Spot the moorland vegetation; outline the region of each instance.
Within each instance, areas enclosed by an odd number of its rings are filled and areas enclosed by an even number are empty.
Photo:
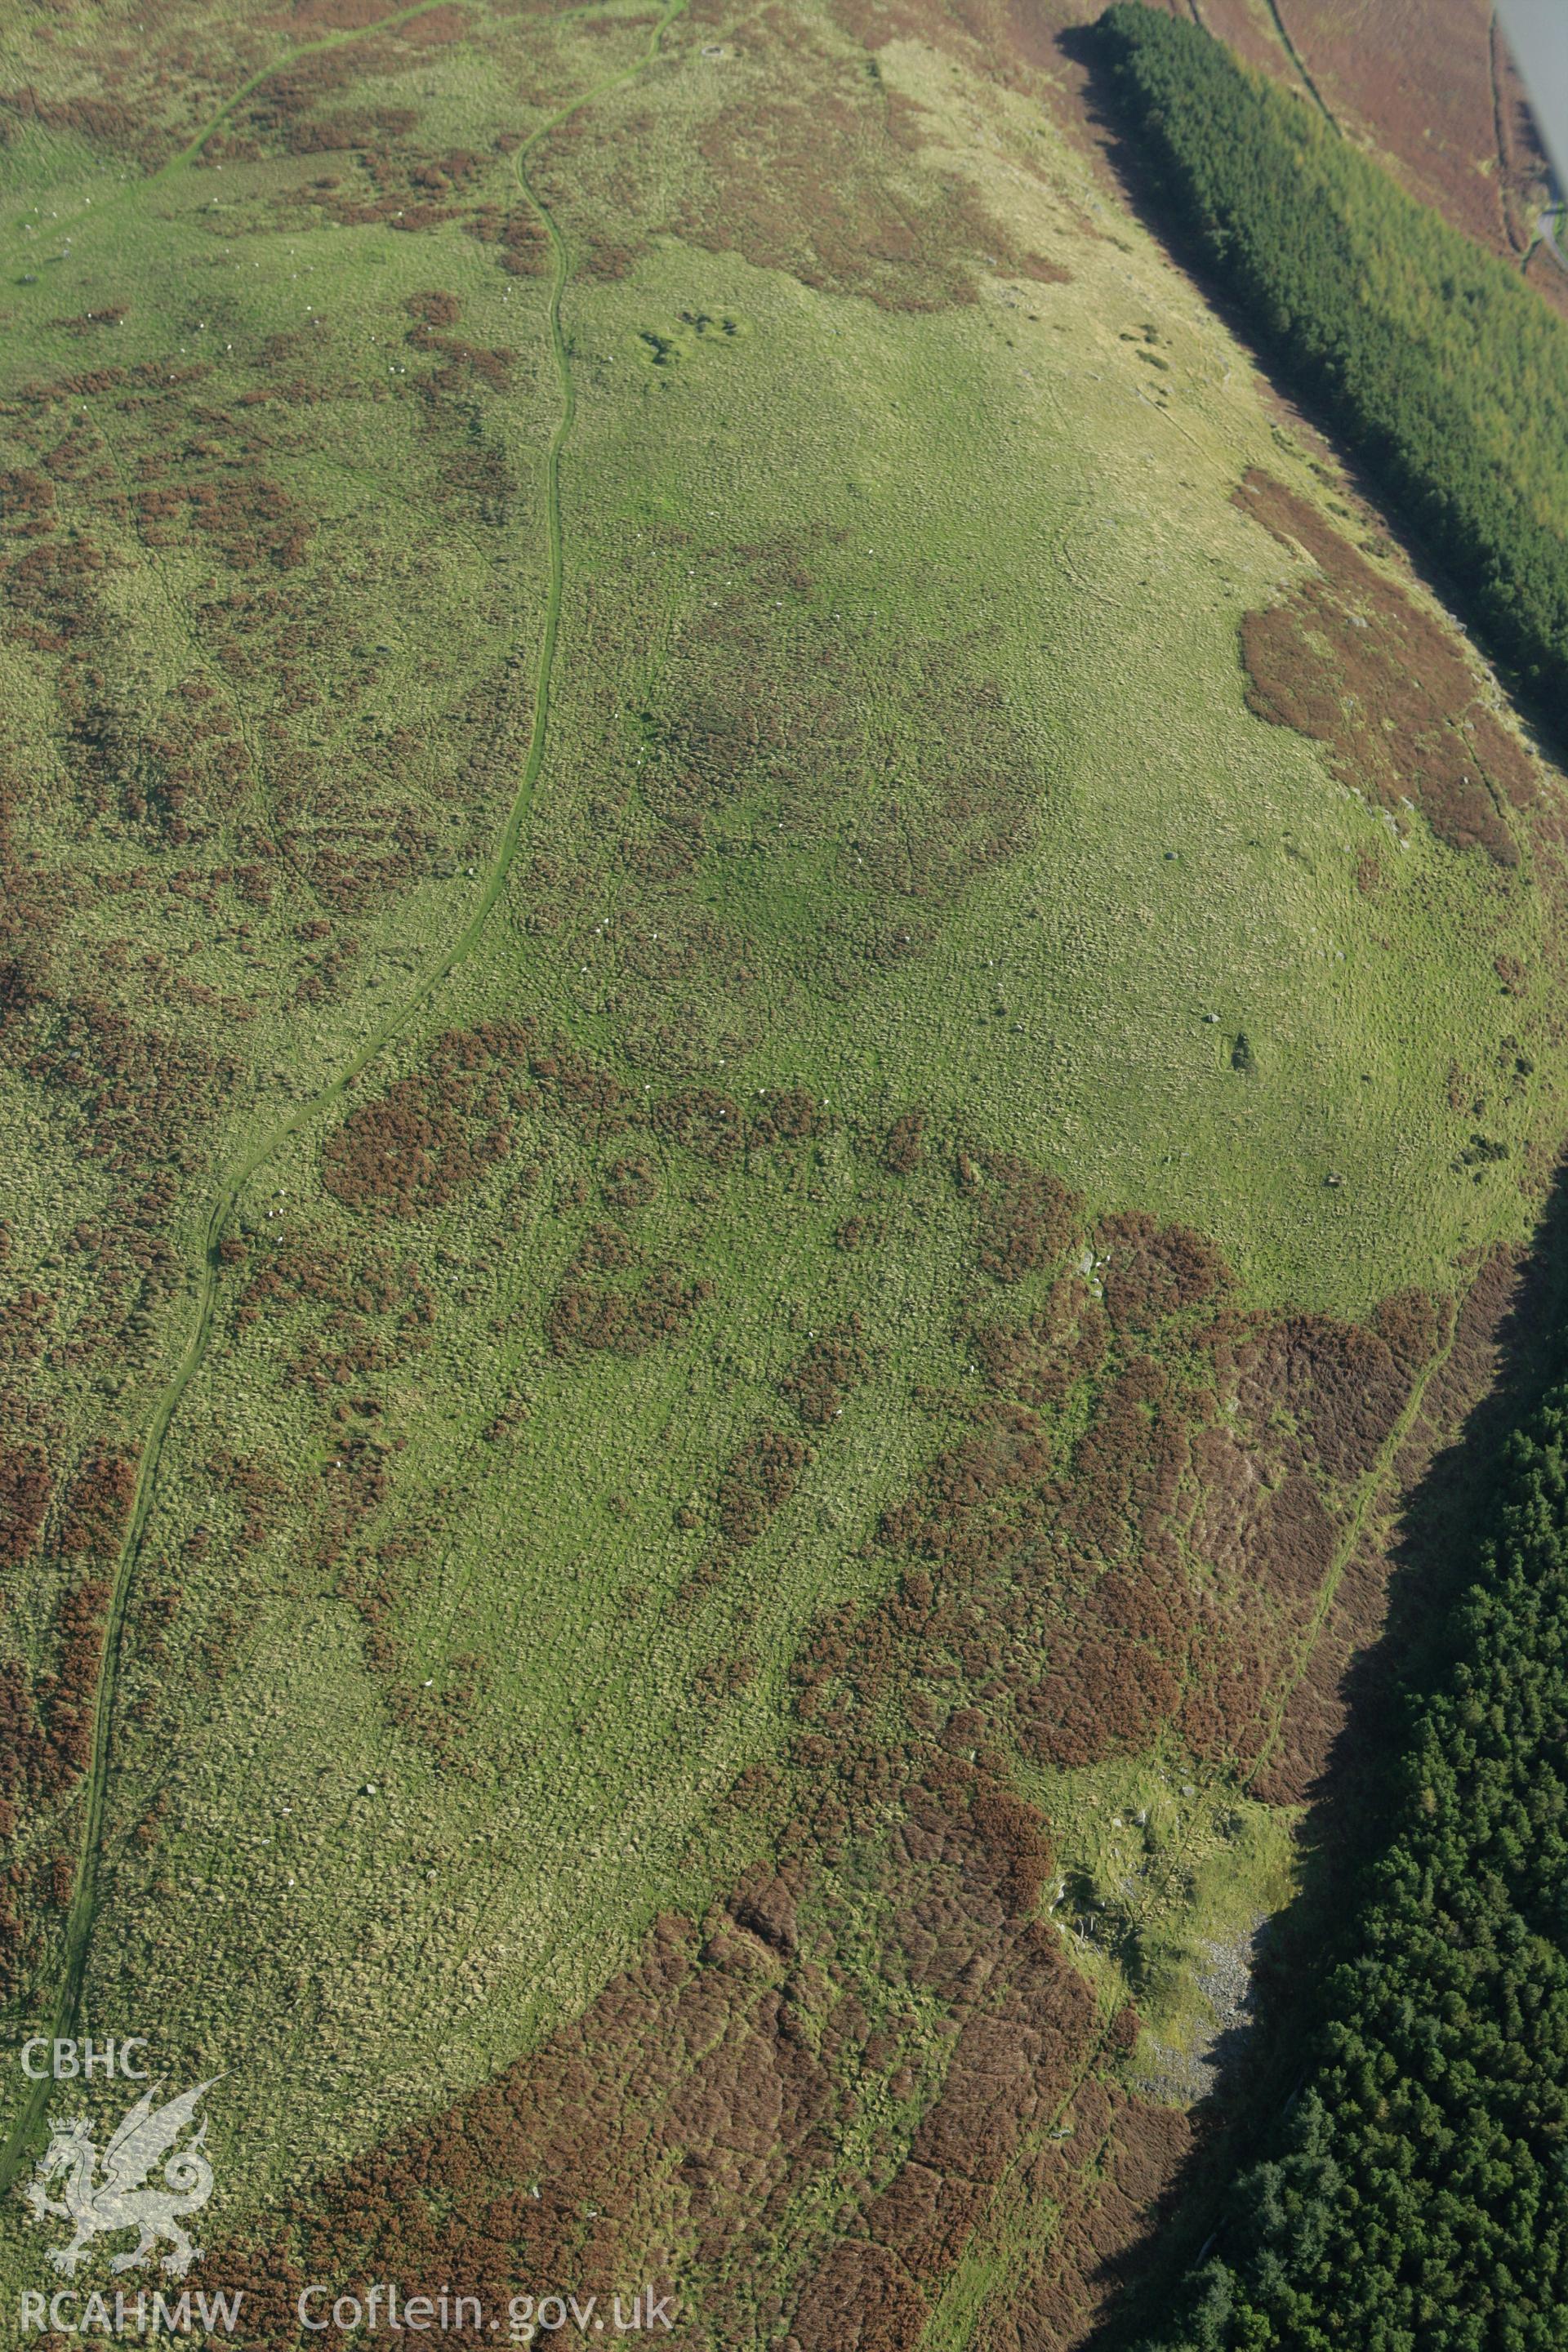
[[[153,2018],[169,2078],[220,2074],[211,2273],[626,2282],[650,2263],[678,2282],[697,2346],[795,2337],[836,2352],[853,2324],[954,2348],[1080,2329],[1191,2129],[1161,2084],[1203,2027],[1202,1950],[1284,1899],[1290,1823],[1333,1739],[1342,1656],[1375,1629],[1389,1494],[1489,1374],[1486,1335],[1542,1189],[1568,1070],[1543,975],[1563,970],[1554,779],[1371,514],[1267,403],[1233,339],[1050,120],[942,9],[920,37],[812,0],[753,18],[698,0],[654,41],[635,0],[561,14],[316,0],[277,16],[118,0],[83,25],[27,19],[0,94],[0,199],[17,257],[0,362],[0,679],[16,724],[0,780],[3,1362],[0,1971],[8,2020]],[[33,2279],[41,2250],[3,2199],[0,2274]],[[39,2119],[10,2104],[13,2177]]]

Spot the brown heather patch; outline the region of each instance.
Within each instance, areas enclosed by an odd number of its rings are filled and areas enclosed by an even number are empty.
[[[645,1155],[637,1154],[614,1160],[605,1171],[601,1190],[606,1205],[625,1213],[649,1205],[658,1196],[659,1187],[658,1171],[654,1162]]]
[[[503,270],[515,277],[548,276],[551,265],[548,235],[533,208],[521,204],[507,210],[492,203],[477,206],[467,225],[468,233],[486,245],[494,247]]]
[[[336,32],[361,32],[379,24],[389,12],[382,0],[292,0],[292,4],[260,20],[266,30],[289,36],[295,44]]]
[[[397,29],[396,37],[416,48],[442,47],[465,38],[472,28],[473,19],[469,11],[460,5],[451,5],[435,8]]]
[[[1000,1283],[1012,1284],[1050,1264],[1066,1248],[1081,1201],[1052,1174],[1034,1169],[1009,1154],[990,1154],[978,1163],[990,1183],[979,1226],[979,1265]]]
[[[759,1098],[761,1107],[751,1111],[748,1120],[748,1143],[751,1148],[766,1149],[801,1143],[826,1131],[828,1126],[809,1092],[801,1088],[771,1090]]]
[[[468,1085],[457,1096],[447,1094],[437,1071],[395,1082],[378,1100],[354,1109],[323,1149],[323,1183],[327,1191],[350,1206],[378,1208],[405,1219],[445,1205],[476,1183],[489,1166],[510,1155],[512,1138],[508,1112],[514,1108],[494,1081]]]
[[[802,2344],[854,2342],[889,2273],[904,2281],[914,2314],[961,2254],[975,2213],[1021,2142],[1054,2113],[1095,2030],[1093,1999],[1026,1914],[1050,1862],[1035,1815],[987,1776],[925,1744],[864,1790],[854,1836],[857,1867],[893,1905],[871,1969],[861,1978],[844,1962],[845,1901],[804,1851],[793,1864],[749,1869],[700,1921],[666,1916],[587,2012],[474,2097],[293,2204],[271,2246],[220,2261],[226,2280],[247,2290],[251,2344],[270,2346],[301,2278],[392,2274],[501,2299],[521,2279],[547,2275],[565,2292],[610,2294],[634,2275],[677,2288],[689,2315],[668,2340],[678,2346],[764,2340],[791,2315]],[[878,2134],[870,2177],[850,2171],[846,2138],[867,2095],[886,2082],[900,2122]],[[873,2258],[860,2268],[832,2216],[843,2188],[863,2200]],[[942,2020],[935,2043],[919,2031],[919,2008]],[[834,2305],[840,2334],[822,2336]]]
[[[227,856],[198,875],[111,871],[93,882],[98,892],[158,887],[189,896],[268,905],[279,881],[344,911],[380,898],[465,849],[430,823],[429,802],[460,803],[470,825],[510,772],[522,674],[506,667],[479,681],[432,737],[355,730],[326,756],[320,736],[366,691],[363,621],[348,622],[342,583],[310,563],[316,518],[276,477],[276,432],[258,426],[247,395],[227,407],[207,398],[207,371],[151,364],[31,386],[9,406],[18,457],[0,484],[7,625],[36,650],[53,656],[65,765],[82,814],[110,835],[132,830],[213,856],[219,826],[228,826]],[[409,392],[439,480],[437,501],[461,512],[466,528],[499,528],[513,512],[513,489],[502,454],[476,431],[470,393],[486,370],[504,373],[505,354],[451,341]],[[204,664],[166,688],[128,677],[109,580],[176,541],[221,570],[193,614]],[[269,339],[268,394],[294,408],[332,394],[305,379],[328,340],[318,331]],[[91,398],[113,404],[111,434],[78,405]],[[237,993],[220,1003],[226,1018],[244,1019],[249,1003]],[[37,903],[47,878],[32,873],[25,894]],[[237,692],[252,706],[242,727]]]
[[[1207,1386],[1188,1387],[1164,1361],[1135,1352],[1115,1369],[1097,1398],[1089,1422],[1074,1452],[1068,1507],[1070,1527],[1076,1537],[1110,1559],[1135,1550],[1152,1527],[1170,1518],[1190,1465],[1190,1429],[1207,1421],[1216,1401]],[[1188,1365],[1189,1379],[1200,1367]]]
[[[266,565],[287,571],[302,563],[316,523],[279,483],[262,475],[241,475],[162,484],[139,490],[132,499],[142,545],[160,548],[178,543],[174,525],[182,520],[215,542],[231,566],[242,572]]]
[[[34,1442],[0,1446],[0,1559],[17,1564],[37,1551],[53,1489],[53,1476],[42,1448]]]
[[[1518,851],[1504,808],[1530,809],[1540,794],[1531,760],[1484,707],[1459,643],[1335,531],[1309,503],[1255,467],[1247,476],[1237,500],[1284,545],[1308,553],[1319,569],[1279,604],[1244,616],[1240,642],[1253,709],[1273,723],[1293,728],[1322,745],[1334,772],[1376,803],[1392,809],[1406,799],[1418,807],[1439,838],[1457,849],[1481,848],[1500,866],[1517,866]]]
[[[1321,1470],[1330,1480],[1347,1484],[1367,1472],[1394,1426],[1409,1387],[1409,1369],[1402,1369],[1387,1341],[1376,1331],[1319,1316],[1298,1316],[1269,1325],[1241,1340],[1234,1351],[1237,1403],[1258,1456],[1285,1471],[1307,1467]],[[1420,1327],[1402,1334],[1407,1352]]]
[[[490,168],[492,157],[468,148],[427,150],[410,143],[419,118],[411,109],[394,107],[345,109],[313,114],[310,88],[294,89],[280,76],[267,87],[266,101],[206,144],[202,162],[253,161],[278,151],[296,159],[328,157],[341,168],[280,190],[272,200],[281,213],[307,206],[342,226],[381,225],[404,233],[416,233],[473,217],[473,198]]]
[[[1308,1802],[1322,1794],[1331,1762],[1339,1776],[1373,1768],[1392,1698],[1390,1664],[1375,1653],[1387,1623],[1390,1582],[1408,1538],[1398,1521],[1380,1528],[1375,1521],[1348,1563],[1300,1682],[1289,1695],[1277,1748],[1252,1785],[1266,1802],[1286,1805]],[[1425,1388],[1419,1411],[1400,1451],[1394,1472],[1400,1491],[1409,1495],[1422,1484],[1470,1412],[1497,1381],[1499,1332],[1518,1302],[1521,1265],[1518,1254],[1500,1249],[1483,1261],[1458,1308],[1447,1354]],[[1384,1337],[1404,1361],[1424,1335],[1430,1303],[1416,1296],[1387,1301],[1376,1319]]]
[[[1036,1408],[1061,1405],[1079,1382],[1100,1371],[1110,1339],[1110,1324],[1077,1280],[1059,1279],[1054,1286],[1044,1309],[1022,1321],[1004,1319],[973,1328],[968,1343],[990,1389]]]
[[[531,1022],[482,1024],[470,1032],[447,1032],[435,1041],[419,1073],[394,1082],[382,1095],[354,1108],[323,1148],[323,1184],[344,1204],[405,1219],[445,1205],[478,1181],[488,1169],[511,1154],[514,1121],[536,1114],[549,1100],[605,1132],[617,1132],[628,1124],[631,1097],[620,1085],[564,1047],[551,1047]]]
[[[304,1386],[322,1403],[357,1388],[427,1349],[437,1309],[436,1293],[416,1264],[373,1246],[345,1252],[339,1244],[327,1249],[306,1238],[270,1239],[263,1227],[249,1238],[243,1258],[247,1276],[232,1311],[237,1330],[303,1308],[307,1309],[294,1352],[282,1354],[279,1367],[284,1384]]]
[[[840,1416],[845,1397],[870,1375],[871,1360],[861,1343],[864,1319],[856,1312],[838,1327],[815,1340],[805,1355],[779,1381],[780,1393],[791,1402],[803,1423],[822,1427]]]
[[[812,1457],[810,1447],[797,1439],[763,1425],[741,1447],[721,1476],[716,1492],[715,1514],[721,1543],[726,1554],[733,1557],[757,1541],[773,1517],[793,1493],[801,1471]]]
[[[1084,2342],[1112,2300],[1192,2147],[1194,2128],[1183,2110],[1144,2103],[1116,2083],[1096,2075],[1073,2095],[1071,2138],[1034,2154],[1017,2187],[1035,2210],[1054,2207],[1060,2217],[1047,2247],[1034,2254],[1020,2278],[1009,2265],[1005,2285],[984,2305],[973,2340],[975,2352],[1064,2352]]]
[[[54,485],[45,474],[34,467],[22,467],[0,473],[0,523],[8,528],[19,528],[24,535],[53,530],[57,496]]]
[[[135,1493],[136,1467],[133,1458],[109,1452],[99,1452],[89,1457],[72,1479],[65,1494],[58,1538],[58,1549],[66,1557],[89,1552],[100,1559],[110,1559],[117,1552]]]
[[[1429,1360],[1447,1333],[1447,1312],[1430,1294],[1414,1288],[1392,1295],[1379,1305],[1373,1318],[1373,1327],[1402,1373],[1408,1377]]]
[[[677,232],[690,243],[718,250],[738,250],[755,267],[785,270],[810,287],[862,297],[889,310],[928,311],[976,299],[979,257],[1004,242],[973,191],[961,182],[945,187],[918,167],[919,114],[906,100],[844,73],[828,81],[825,67],[822,84],[799,99],[762,91],[722,108],[696,142],[708,188],[689,194],[675,217]]]
[[[748,1111],[721,1089],[697,1084],[649,1100],[574,1050],[524,1021],[483,1024],[469,1032],[451,1032],[435,1041],[421,1072],[393,1083],[380,1097],[354,1108],[323,1149],[324,1184],[346,1204],[405,1218],[445,1204],[479,1181],[488,1168],[510,1156],[518,1120],[563,1118],[590,1144],[645,1134],[721,1168],[751,1150],[797,1146],[819,1131],[820,1115],[810,1096],[796,1088],[761,1096]],[[605,1181],[634,1205],[657,1187],[657,1170],[646,1153],[614,1160]]]
[[[984,1734],[1066,1766],[1145,1748],[1168,1724],[1202,1757],[1247,1768],[1261,1750],[1270,1691],[1287,1671],[1334,1549],[1344,1501],[1391,1433],[1410,1386],[1446,1328],[1433,1303],[1413,1295],[1386,1303],[1379,1331],[1314,1318],[1239,1318],[1226,1305],[1229,1272],[1187,1232],[1128,1220],[1118,1239],[1135,1272],[1131,1328],[1121,1334],[1076,1278],[1059,1279],[1043,1308],[1020,1320],[977,1321],[968,1339],[990,1397],[969,1413],[970,1428],[883,1522],[882,1541],[905,1568],[905,1602],[921,1605],[921,1672],[978,1689]],[[826,1673],[810,1707],[831,1706]]]
[[[1059,260],[1020,248],[949,155],[929,154],[923,111],[884,82],[873,61],[849,46],[859,27],[826,22],[773,3],[748,18],[712,109],[684,150],[674,197],[648,184],[638,156],[666,149],[646,115],[631,118],[605,152],[593,153],[591,122],[579,117],[552,133],[541,158],[542,193],[584,232],[631,249],[661,230],[711,251],[740,253],[755,267],[786,271],[809,287],[858,297],[888,310],[919,313],[974,302],[983,273],[1000,269],[1046,284],[1068,276]],[[952,47],[952,16],[933,9],[914,37]],[[718,38],[735,39],[734,25],[705,4],[693,23]]]
[[[683,1336],[698,1307],[710,1295],[711,1286],[705,1279],[686,1279],[674,1265],[654,1265],[631,1287],[594,1286],[578,1279],[586,1269],[581,1257],[569,1265],[563,1285],[545,1315],[545,1336],[553,1352],[563,1357],[577,1352],[609,1352],[626,1357],[639,1355],[661,1341]]]
[[[101,1448],[80,1464],[66,1486],[56,1527],[50,1528],[48,1507],[55,1477],[44,1440],[6,1450],[0,1501],[5,1558],[15,1563],[42,1553],[57,1570],[41,1665],[31,1671],[20,1659],[0,1659],[0,1839],[11,1840],[19,1812],[32,1818],[58,1802],[79,1781],[90,1762],[94,1714],[110,1591],[108,1573],[124,1530],[136,1480],[132,1459]],[[0,1986],[8,1999],[28,1979],[54,1916],[69,1901],[71,1875],[69,1861],[47,1856],[0,1867]],[[38,1416],[15,1397],[5,1400],[9,1418],[17,1424]],[[86,1573],[71,1564],[89,1559]]]
[[[58,1802],[79,1781],[90,1761],[94,1705],[101,1663],[109,1585],[89,1578],[61,1592],[52,1629],[52,1663],[31,1676],[18,1660],[0,1661],[0,1838],[11,1839],[19,1811],[31,1815]],[[62,1880],[56,1864],[12,1863],[0,1874],[0,1981],[10,1994],[24,1980],[51,1913],[69,1903],[69,1864]]]
[[[494,158],[466,148],[430,150],[413,143],[419,113],[409,106],[331,103],[372,79],[406,71],[413,51],[463,38],[465,18],[455,9],[439,9],[374,39],[361,39],[301,58],[272,74],[205,144],[199,161],[205,168],[274,156],[330,158],[338,169],[281,191],[272,200],[281,209],[310,205],[342,226],[380,224],[411,234],[462,219]]]
[[[50,324],[78,337],[90,337],[96,331],[105,327],[115,327],[122,323],[125,314],[124,307],[111,307],[55,320]]]
[[[227,138],[264,142],[291,153],[321,152],[317,140],[332,138],[346,125],[354,134],[375,130],[384,138],[403,136],[416,128],[417,113],[404,106],[362,110],[312,122],[309,120],[326,101],[343,90],[377,76],[400,69],[405,62],[377,41],[357,41],[299,58],[269,74],[217,136],[204,147],[203,161],[222,160],[221,147]],[[353,135],[341,141],[347,146],[357,142]]]
[[[889,1128],[883,1148],[883,1162],[889,1171],[898,1174],[912,1173],[924,1163],[922,1141],[926,1112],[918,1105],[900,1114]]]
[[[80,1122],[80,1149],[115,1175],[191,1171],[199,1164],[198,1138],[216,1108],[219,1092],[233,1081],[232,1068],[199,1044],[159,1030],[137,1028],[117,1007],[83,997],[57,1005],[46,1000],[26,1004],[11,1027],[0,1019],[0,1057],[24,1076],[69,1099]]]
[[[687,1151],[721,1167],[741,1155],[745,1140],[745,1118],[734,1098],[712,1087],[700,1086],[682,1088],[658,1103],[651,1118],[656,1133]]]
[[[55,1295],[26,1286],[0,1298],[0,1362],[9,1373],[37,1363],[54,1327],[58,1303]]]
[[[100,616],[99,586],[110,566],[110,558],[88,535],[73,531],[59,540],[33,545],[12,562],[5,573],[8,634],[14,641],[40,653],[61,653],[98,624]]]
[[[1231,1283],[1230,1273],[1214,1247],[1189,1228],[1177,1225],[1159,1227],[1154,1220],[1140,1213],[1126,1213],[1105,1220],[1097,1232],[1097,1250],[1103,1259],[1100,1273],[1107,1311],[1118,1332],[1148,1330],[1172,1314],[1205,1304],[1222,1295]]]
[[[111,1591],[107,1581],[90,1577],[72,1588],[61,1601],[56,1622],[56,1659],[53,1673],[41,1673],[34,1678],[47,1748],[42,1761],[45,1793],[53,1793],[78,1781],[88,1769],[91,1753],[93,1711],[103,1650],[104,1619]]]
[[[879,2347],[879,2352],[914,2352],[939,2288],[961,2259],[991,2189],[1030,2134],[1048,2122],[1071,2086],[1094,2026],[1092,1996],[1058,1957],[1053,1936],[1033,1924],[1015,1937],[1005,1937],[983,2011],[962,2019],[942,2093],[922,2118],[908,2160],[865,2211],[865,2236],[841,2236],[805,2287],[795,2310],[795,2335],[805,2352],[839,2352],[842,2347]]]
[[[254,772],[237,720],[209,682],[198,675],[185,678],[154,716],[134,714],[106,688],[99,673],[89,671],[79,677],[68,672],[58,680],[58,699],[68,722],[64,756],[80,803],[95,816],[147,827],[177,847],[210,837],[219,818],[228,815],[254,787]]]
[[[0,121],[7,115],[16,121],[36,121],[49,131],[75,135],[94,145],[101,145],[121,152],[137,151],[147,129],[134,112],[112,100],[82,97],[67,100],[40,100],[31,88],[10,95],[0,95]]]
[[[1021,1694],[1020,1729],[1025,1751],[1057,1768],[1068,1769],[1146,1751],[1178,1712],[1183,1694],[1174,1675],[1153,1651],[1135,1642],[1106,1643],[1089,1639],[1081,1642],[1061,1671],[1047,1676],[1033,1691]]]

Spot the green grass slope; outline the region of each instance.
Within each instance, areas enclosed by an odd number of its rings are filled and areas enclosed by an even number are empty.
[[[783,28],[613,5],[557,15],[447,5],[360,27],[328,12],[70,16],[15,33],[5,72],[0,492],[5,569],[6,1364],[11,2021],[151,2032],[169,2080],[224,2074],[222,2228],[230,2231],[517,2059],[590,2003],[662,1908],[695,1910],[768,1847],[735,1787],[792,1772],[790,1670],[825,1608],[875,1600],[890,1571],[868,1540],[982,1394],[971,1334],[1000,1294],[978,1200],[1025,1160],[1079,1194],[1081,1230],[1126,1209],[1198,1228],[1237,1269],[1238,1312],[1361,1317],[1411,1285],[1450,1296],[1486,1250],[1526,1234],[1566,1075],[1539,977],[1555,950],[1548,856],[1518,812],[1507,866],[1352,791],[1308,740],[1249,709],[1237,627],[1311,574],[1233,495],[1249,466],[1324,498],[1233,341],[1033,106],[912,35],[868,53],[837,17],[801,7]],[[6,2076],[9,2179],[25,2178],[44,2105]],[[1066,1766],[1030,1784],[1071,1838],[1089,1814]],[[1201,1847],[1236,1781],[1205,1773]],[[900,1160],[888,1130],[916,1105],[926,1140]],[[1043,1312],[1044,1257],[1008,1296]],[[1387,548],[1368,561],[1431,615]],[[11,2212],[7,2273],[37,2269]]]

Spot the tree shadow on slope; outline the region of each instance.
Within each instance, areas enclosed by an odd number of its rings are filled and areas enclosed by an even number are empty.
[[[1105,2313],[1086,2340],[1098,2352],[1121,2352],[1156,2330],[1186,2269],[1226,2238],[1233,2180],[1272,2153],[1278,2127],[1306,2079],[1329,1977],[1355,1952],[1362,1875],[1385,1848],[1394,1826],[1392,1800],[1407,1721],[1407,1699],[1441,1677],[1454,1658],[1455,1605],[1471,1583],[1479,1550],[1491,1530],[1500,1456],[1510,1434],[1532,1413],[1568,1358],[1568,1162],[1559,1167],[1530,1248],[1480,1267],[1477,1286],[1498,1285],[1501,1314],[1474,1313],[1458,1343],[1491,1350],[1496,1374],[1399,1501],[1389,1550],[1386,1615],[1378,1636],[1352,1656],[1339,1684],[1344,1720],[1311,1787],[1300,1842],[1300,1892],[1262,1944],[1252,1987],[1255,2025],[1233,2038],[1211,2094],[1193,2114],[1198,2130],[1191,2158],[1136,2243],[1103,2264],[1095,2284],[1106,2299]]]
[[[1100,26],[1097,22],[1068,26],[1057,33],[1054,45],[1073,70],[1083,122],[1127,209],[1181,270],[1248,358],[1289,420],[1326,446],[1352,494],[1370,509],[1415,574],[1449,614],[1463,614],[1468,602],[1460,583],[1392,502],[1373,465],[1346,436],[1324,402],[1293,379],[1279,354],[1261,337],[1257,323],[1205,258],[1149,153],[1131,135],[1115,101]],[[1463,633],[1482,653],[1503,686],[1512,709],[1541,752],[1561,769],[1568,766],[1568,721],[1552,702],[1531,691],[1511,667],[1466,622]]]

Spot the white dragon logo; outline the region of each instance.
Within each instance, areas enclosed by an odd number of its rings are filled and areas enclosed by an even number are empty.
[[[213,2169],[204,2151],[205,2121],[184,2148],[174,2147],[215,2076],[155,2108],[153,2090],[143,2095],[119,2125],[101,2157],[102,2179],[97,2179],[100,2158],[87,2116],[52,2122],[50,2140],[26,2195],[35,2221],[55,2216],[75,2225],[70,2242],[49,2251],[48,2261],[68,2276],[74,2274],[95,2236],[132,2229],[139,2232],[136,2247],[112,2256],[110,2266],[116,2273],[144,2265],[160,2239],[169,2241],[172,2251],[160,2260],[163,2272],[181,2279],[202,2255],[181,2223],[205,2205],[214,2186]],[[171,2149],[163,2169],[163,2189],[143,2185],[152,2168]],[[63,2202],[49,2198],[47,2184],[64,2175]]]

